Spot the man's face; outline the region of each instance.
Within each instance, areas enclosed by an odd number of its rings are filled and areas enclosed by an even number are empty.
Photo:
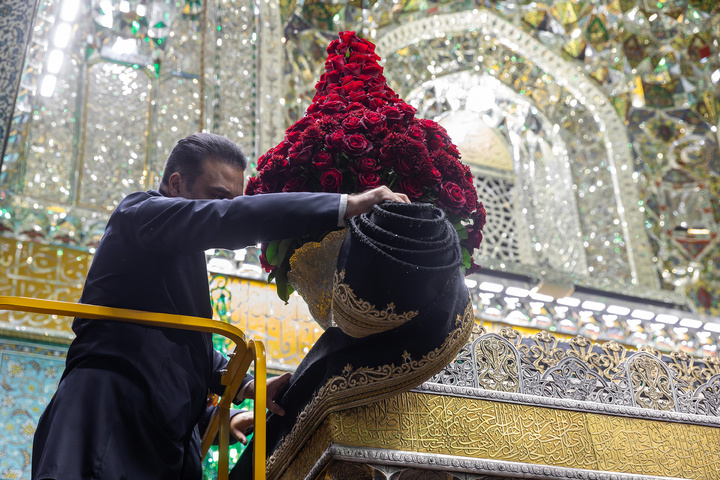
[[[233,166],[208,157],[203,164],[203,172],[192,184],[189,189],[184,178],[177,172],[171,176],[169,188],[171,196],[179,196],[191,199],[231,199],[243,194],[244,186],[244,171]]]

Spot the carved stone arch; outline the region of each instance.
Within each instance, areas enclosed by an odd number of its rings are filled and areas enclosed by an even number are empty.
[[[637,352],[629,358],[625,366],[628,383],[632,391],[632,405],[638,407],[659,410],[674,411],[678,403],[673,377],[673,373],[668,366],[655,356],[647,352]]]
[[[499,335],[492,333],[481,336],[473,341],[470,347],[474,376],[475,387],[490,390],[519,393],[523,393],[523,383],[520,353],[511,343]]]
[[[453,41],[452,35],[481,35],[529,59],[547,74],[565,92],[570,92],[577,102],[578,108],[586,109],[594,128],[601,137],[602,162],[609,173],[613,214],[618,221],[618,228],[626,247],[623,254],[627,260],[626,270],[629,279],[622,284],[630,289],[636,286],[658,288],[658,279],[651,259],[652,253],[644,228],[644,218],[638,207],[638,194],[633,177],[633,159],[625,126],[604,94],[591,80],[567,62],[550,51],[529,34],[508,23],[488,10],[474,10],[436,16],[407,23],[385,33],[377,42],[377,52],[390,64],[394,55],[413,47],[430,55],[441,48],[432,48],[434,42],[439,45],[442,41]],[[463,62],[445,58],[444,69],[437,75],[445,75],[456,72],[454,65]],[[589,275],[577,281],[588,286],[601,286],[595,275]],[[538,267],[536,272],[531,268],[529,273],[541,274],[545,269]],[[421,80],[407,78],[406,84],[412,84]]]

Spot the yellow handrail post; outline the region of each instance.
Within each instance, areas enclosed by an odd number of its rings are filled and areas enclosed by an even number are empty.
[[[230,418],[228,406],[219,405],[219,431],[218,450],[219,454],[218,463],[218,480],[228,480],[229,474],[229,437],[230,433],[229,428],[229,422]]]
[[[58,315],[91,319],[129,322],[138,324],[219,334],[233,341],[236,346],[220,382],[227,387],[217,409],[213,416],[202,440],[201,453],[203,458],[219,431],[219,455],[218,480],[227,480],[229,475],[229,412],[230,406],[251,363],[255,362],[255,388],[254,427],[256,448],[253,459],[254,480],[265,480],[266,392],[266,359],[264,345],[259,341],[246,341],[244,333],[234,325],[206,318],[150,312],[92,305],[21,297],[0,296],[0,310],[10,310],[52,315]]]
[[[263,343],[259,341],[250,340],[248,348],[254,351],[255,369],[255,392],[254,415],[255,420],[254,428],[253,475],[254,480],[265,480],[266,456],[266,425],[265,421],[256,421],[261,418],[265,420],[266,414],[267,396],[267,386],[266,358],[265,349]]]

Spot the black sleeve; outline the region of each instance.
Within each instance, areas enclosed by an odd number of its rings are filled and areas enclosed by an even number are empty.
[[[177,197],[151,196],[125,208],[120,214],[130,216],[135,234],[135,239],[140,248],[150,253],[163,254],[187,254],[214,248],[237,249],[262,242],[295,237],[316,231],[331,230],[337,227],[340,198],[340,194],[316,193],[279,193],[253,196],[241,196],[231,200],[194,200]]]
[[[209,425],[211,419],[214,413],[218,408],[215,406],[208,406],[203,415],[197,425],[199,432],[201,438],[204,435]],[[230,419],[241,412],[241,410],[231,409],[230,412]],[[230,446],[238,442],[238,440],[230,433]],[[213,441],[213,445],[218,445],[219,441],[217,434]]]

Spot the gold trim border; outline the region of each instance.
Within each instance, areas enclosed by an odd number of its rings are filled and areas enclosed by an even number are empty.
[[[720,428],[554,409],[473,399],[407,392],[374,403],[332,413],[325,419],[330,428],[330,443],[351,447],[381,449],[391,452],[396,451],[444,455],[557,467],[650,476],[684,478],[696,480],[715,480],[720,478]],[[298,461],[307,468],[320,458],[302,458],[314,453],[306,448],[287,470],[299,473],[295,466]],[[320,444],[327,444],[327,433]]]

